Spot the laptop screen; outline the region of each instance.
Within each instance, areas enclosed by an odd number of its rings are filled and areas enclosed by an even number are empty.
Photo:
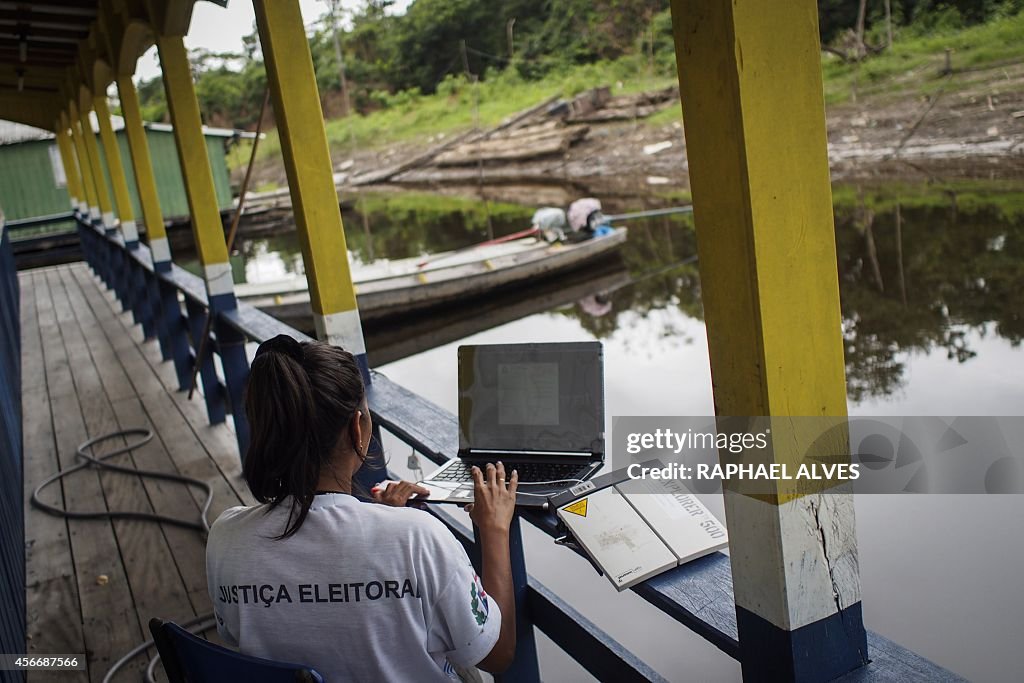
[[[602,347],[600,342],[553,343],[459,346],[459,396],[460,454],[468,450],[531,451],[600,454],[604,452],[604,409]]]

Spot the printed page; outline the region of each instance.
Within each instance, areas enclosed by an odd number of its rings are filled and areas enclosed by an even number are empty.
[[[675,566],[677,558],[639,515],[614,488],[607,488],[568,504],[558,509],[558,514],[575,537],[602,569],[615,587],[620,591]]]

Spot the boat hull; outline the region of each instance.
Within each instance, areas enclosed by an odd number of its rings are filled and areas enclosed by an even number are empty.
[[[617,228],[612,234],[571,245],[548,245],[448,267],[437,267],[420,272],[384,277],[356,283],[357,301],[362,321],[371,321],[447,305],[476,298],[494,291],[511,288],[583,267],[588,263],[609,255],[626,240],[626,228]],[[264,294],[254,297],[240,297],[262,310],[283,320],[308,318],[311,314],[308,290],[271,296]]]

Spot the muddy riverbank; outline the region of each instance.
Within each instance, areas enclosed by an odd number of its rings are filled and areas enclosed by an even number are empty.
[[[1024,178],[1024,65],[1017,62],[977,71],[965,70],[950,76],[927,94],[885,91],[874,93],[867,87],[844,103],[827,107],[830,164],[834,180],[900,179],[910,181],[950,180],[959,178],[1000,179]],[[663,187],[667,192],[689,189],[683,123],[663,114],[650,121],[642,119],[589,124],[587,134],[564,151],[523,160],[485,160],[478,164],[444,167],[427,163],[407,169],[374,186],[415,188],[444,193],[486,195],[533,204],[562,203],[567,198],[589,193],[601,196],[633,193]],[[348,180],[402,163],[444,143],[440,134],[417,144],[401,144],[373,150],[335,150],[334,159],[341,196],[352,193]],[[287,181],[279,159],[268,159],[258,164],[254,185],[286,187]]]

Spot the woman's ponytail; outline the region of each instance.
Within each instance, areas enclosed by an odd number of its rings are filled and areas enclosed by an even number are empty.
[[[318,342],[300,343],[284,334],[262,343],[251,366],[245,398],[246,413],[250,429],[250,442],[243,464],[243,475],[255,499],[275,507],[288,497],[292,497],[289,519],[282,537],[290,536],[299,529],[307,516],[322,469],[329,463],[343,431],[364,399],[364,389],[358,367],[353,356],[337,347]]]

